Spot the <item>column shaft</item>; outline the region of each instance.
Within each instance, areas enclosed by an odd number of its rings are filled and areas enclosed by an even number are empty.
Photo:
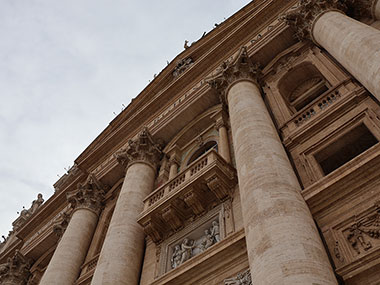
[[[231,162],[231,159],[229,145],[227,129],[223,124],[219,129],[219,139],[218,150],[220,155],[229,163]]]
[[[169,176],[169,180],[173,178],[177,175],[177,171],[178,167],[177,163],[175,161],[171,161],[170,164]]]
[[[375,19],[380,20],[380,0],[375,0],[376,2],[374,6],[374,13]]]
[[[144,233],[142,227],[137,223],[137,219],[143,208],[143,199],[152,191],[155,175],[154,169],[148,164],[138,162],[129,166],[116,205],[105,240],[100,255],[93,279],[91,284],[96,285],[113,285],[118,284],[137,285],[139,281],[144,249]]]
[[[326,50],[340,63],[380,101],[380,31],[374,28],[353,19],[343,14],[336,11],[327,11],[315,20],[312,30],[312,34],[315,41]]]
[[[336,284],[336,280],[317,230],[309,210],[301,194],[299,184],[261,96],[259,88],[253,83],[249,81],[241,81],[233,84],[228,93],[228,102],[241,198],[243,218],[245,229],[248,255],[253,284]]]
[[[74,212],[66,230],[63,235],[55,251],[46,271],[43,276],[40,283],[42,285],[49,285],[53,284],[60,285],[70,285],[74,284],[78,276],[87,253],[88,248],[92,239],[94,231],[96,227],[98,218],[97,214],[90,210],[81,208]]]

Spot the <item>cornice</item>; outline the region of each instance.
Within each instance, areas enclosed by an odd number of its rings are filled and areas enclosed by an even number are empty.
[[[76,163],[83,169],[88,169],[92,167],[108,157],[125,143],[127,139],[132,137],[137,134],[138,130],[142,123],[146,125],[150,120],[154,120],[154,117],[163,105],[172,99],[174,94],[178,96],[190,89],[193,84],[200,82],[203,76],[214,69],[219,64],[221,59],[227,57],[238,48],[249,40],[253,34],[275,19],[279,11],[284,9],[283,1],[274,0],[272,1],[257,1],[248,5],[236,15],[237,20],[231,20],[231,24],[225,23],[218,32],[219,27],[194,46],[188,49],[179,56],[183,57],[190,56],[194,57],[192,52],[195,52],[202,48],[208,51],[203,56],[198,58],[190,68],[176,80],[172,81],[169,85],[160,85],[164,77],[171,73],[172,69],[169,70],[169,66],[160,74],[156,78],[117,118],[112,121],[102,134],[98,136],[90,146],[77,158]],[[210,66],[210,62],[214,62],[215,66]],[[230,33],[226,34],[227,28]],[[246,32],[251,30],[251,34]]]

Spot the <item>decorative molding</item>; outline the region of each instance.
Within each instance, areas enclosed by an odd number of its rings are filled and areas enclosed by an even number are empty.
[[[258,64],[252,62],[248,54],[247,49],[244,45],[235,57],[223,62],[216,74],[211,77],[206,78],[205,81],[210,85],[212,89],[216,90],[220,94],[220,99],[223,105],[227,105],[227,92],[230,87],[235,83],[241,80],[247,80],[252,81],[258,84],[261,76],[261,70]]]
[[[280,17],[281,20],[287,22],[288,25],[294,28],[296,32],[295,35],[300,41],[312,39],[313,41],[312,30],[313,26],[316,20],[322,15],[326,12],[331,11],[336,11],[343,12],[347,11],[347,7],[343,1],[337,0],[300,0],[298,6],[284,15]]]
[[[29,279],[31,274],[29,270],[31,266],[31,260],[27,258],[17,250],[16,251],[13,257],[9,257],[5,264],[0,265],[0,284],[15,284],[26,285]]]
[[[58,217],[54,223],[53,227],[53,231],[59,239],[60,238],[62,237],[67,227],[70,220],[71,214],[71,213],[65,211],[61,213],[60,213]]]
[[[335,241],[334,250],[334,254],[336,258],[336,259],[343,263],[345,261],[344,257],[341,253],[339,245],[339,242],[337,241]]]
[[[182,74],[189,68],[194,64],[193,58],[189,57],[181,60],[177,61],[177,64],[172,74],[174,78],[176,78],[180,76]]]
[[[127,169],[130,165],[136,162],[143,162],[148,164],[155,169],[158,165],[162,156],[162,148],[163,144],[161,142],[155,143],[147,128],[145,126],[139,134],[137,140],[128,140],[128,147],[122,149],[115,153],[116,160]]]
[[[247,270],[241,273],[238,273],[236,277],[227,279],[224,280],[224,285],[252,285],[251,274],[249,269],[247,269]]]
[[[93,174],[90,174],[86,180],[83,184],[78,184],[78,189],[67,194],[67,199],[69,203],[73,209],[80,209],[82,208],[91,210],[98,215],[103,206],[103,202],[105,193],[105,190],[107,190],[107,187],[100,183]]]

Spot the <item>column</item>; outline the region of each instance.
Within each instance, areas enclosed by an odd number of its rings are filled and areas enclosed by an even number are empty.
[[[0,284],[5,285],[26,285],[31,274],[29,270],[31,265],[31,261],[22,254],[17,249],[12,257],[9,257],[6,263],[0,265]]]
[[[170,157],[169,162],[170,167],[169,170],[169,180],[173,179],[177,174],[178,172],[179,163],[179,159],[178,159],[176,154],[175,153]]]
[[[99,183],[91,173],[84,184],[79,184],[78,189],[67,194],[68,201],[74,209],[70,220],[55,251],[41,280],[40,285],[70,285],[74,284],[79,274],[84,261],[97,224],[99,214],[101,209],[104,196],[104,186]]]
[[[310,37],[318,45],[325,49],[380,101],[380,31],[372,27],[355,20],[347,16],[342,12],[346,8],[336,2],[338,1],[300,0],[301,4],[297,11],[290,13],[286,16],[288,23],[297,28],[297,36],[300,38]],[[379,13],[379,3],[377,3],[375,12]]]
[[[275,284],[337,284],[334,274],[310,212],[301,194],[301,189],[273,123],[264,103],[257,81],[252,79],[259,75],[259,69],[251,63],[244,47],[239,54],[231,63],[224,63],[222,72],[211,80],[211,86],[223,93],[227,100],[237,169],[249,263],[252,276],[252,284],[258,285]]]
[[[126,169],[126,174],[115,208],[105,240],[102,248],[97,266],[91,284],[112,285],[118,284],[137,285],[139,281],[144,249],[144,234],[143,229],[137,222],[138,217],[143,209],[143,199],[152,192],[153,188],[157,164],[161,155],[161,149],[158,145],[154,143],[146,128],[144,129],[135,141],[129,141],[129,146],[116,153],[116,158]]]
[[[220,155],[226,162],[231,163],[231,158],[229,145],[228,134],[226,124],[226,119],[222,114],[216,121],[216,122],[215,126],[219,133],[218,146],[218,152]]]

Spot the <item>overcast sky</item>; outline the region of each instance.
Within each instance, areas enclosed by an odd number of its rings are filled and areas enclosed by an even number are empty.
[[[185,39],[195,42],[203,34],[250,2],[246,0],[163,0],[157,1],[107,0],[67,0],[63,1],[41,0],[0,0],[0,192],[1,196],[0,211],[0,235],[7,235],[12,222],[24,205],[28,209],[38,193],[42,193],[46,201],[53,193],[53,185],[73,163],[76,158],[108,124],[121,110],[122,104],[128,105],[152,79],[154,74],[159,72],[182,50]]]

